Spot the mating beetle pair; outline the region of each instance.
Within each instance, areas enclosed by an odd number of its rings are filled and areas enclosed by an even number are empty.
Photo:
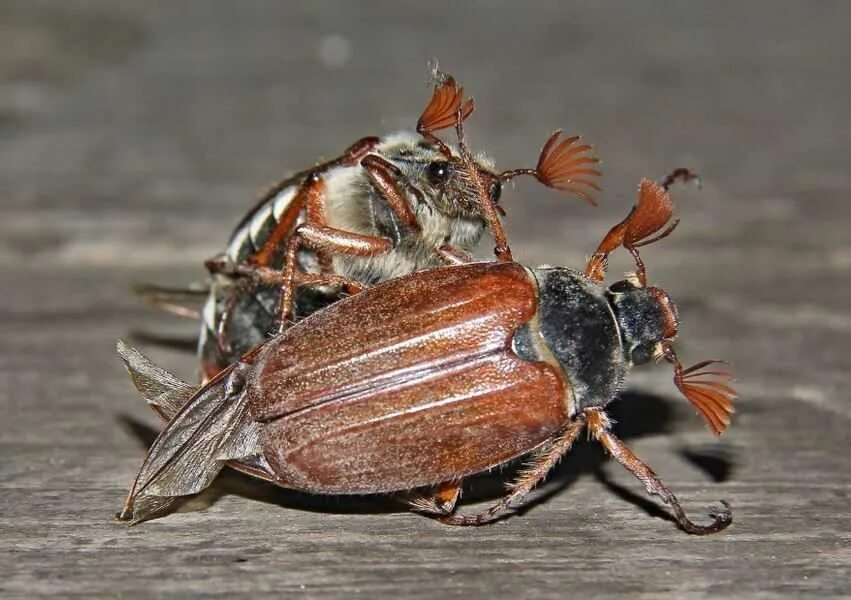
[[[675,305],[663,290],[648,286],[638,248],[667,236],[675,228],[667,186],[644,180],[640,185],[638,202],[626,219],[608,232],[582,273],[559,267],[528,269],[504,258],[496,262],[456,264],[407,275],[362,291],[311,315],[241,357],[196,392],[125,346],[119,348],[138,385],[166,411],[176,412],[149,451],[125,503],[121,518],[136,522],[157,514],[178,497],[203,490],[226,463],[286,487],[323,494],[407,492],[413,506],[451,525],[479,525],[496,519],[540,482],[585,427],[624,466],[673,509],[678,525],[688,533],[705,534],[724,529],[733,519],[726,503],[706,526],[690,521],[672,492],[611,431],[604,409],[620,390],[629,368],[658,356],[674,366],[674,383],[718,434],[728,426],[734,393],[728,384],[731,374],[710,360],[683,369],[672,347],[679,323]],[[527,454],[532,461],[502,499],[478,515],[466,516],[453,514],[462,479]],[[637,274],[607,288],[603,284],[609,254],[621,245],[636,258]]]

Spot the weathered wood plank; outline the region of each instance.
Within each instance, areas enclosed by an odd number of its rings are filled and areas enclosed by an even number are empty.
[[[851,248],[849,244],[851,111],[842,65],[851,51],[846,29],[851,10],[845,3],[729,4],[536,4],[534,12],[511,5],[444,7],[414,3],[286,6],[279,4],[97,2],[9,2],[0,3],[0,340],[0,597],[251,595],[456,597],[675,596],[847,596],[851,555],[848,334],[851,330]],[[646,252],[650,278],[666,287],[681,304],[684,360],[728,357],[740,375],[741,400],[731,432],[716,442],[675,393],[665,370],[642,369],[615,410],[620,432],[697,514],[721,497],[733,503],[736,521],[726,533],[701,540],[681,534],[631,478],[586,443],[564,462],[530,511],[482,529],[449,529],[374,499],[314,498],[271,488],[230,472],[184,512],[130,529],[112,521],[156,423],[129,383],[113,350],[114,338],[136,332],[179,340],[193,336],[193,326],[153,314],[135,301],[128,289],[136,281],[181,283],[200,276],[200,261],[220,248],[229,227],[269,182],[365,135],[411,125],[426,95],[425,62],[436,53],[476,97],[479,108],[469,124],[473,146],[491,151],[501,166],[528,164],[545,132],[560,125],[587,135],[605,160],[605,195],[595,210],[523,183],[503,195],[515,252],[525,262],[578,264],[631,202],[638,179],[685,164],[704,174],[704,190],[677,190],[683,223],[672,238]],[[190,354],[149,344],[143,348],[165,366],[190,379],[196,364]],[[498,492],[499,474],[474,481],[469,499]]]

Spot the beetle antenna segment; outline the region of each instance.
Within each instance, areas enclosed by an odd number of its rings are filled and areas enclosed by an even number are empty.
[[[732,412],[736,412],[732,402],[737,396],[736,392],[729,384],[735,380],[735,374],[725,368],[706,369],[713,365],[726,365],[725,361],[715,360],[703,361],[684,369],[669,341],[662,343],[662,356],[674,366],[674,384],[704,419],[715,435],[721,435],[730,424]]]
[[[574,420],[558,435],[554,437],[534,454],[532,462],[521,470],[519,476],[509,487],[509,492],[493,505],[478,514],[472,515],[452,515],[437,517],[439,521],[445,524],[459,526],[479,526],[499,519],[505,511],[510,509],[514,503],[518,502],[545,478],[548,473],[571,448],[574,442],[586,425],[584,416],[580,415]]]
[[[417,122],[417,132],[437,146],[442,154],[448,158],[452,158],[452,153],[448,145],[434,135],[434,132],[456,125],[458,120],[464,121],[474,111],[474,104],[472,99],[464,100],[463,93],[463,88],[458,86],[456,81],[452,76],[435,69],[433,74],[435,85],[433,95]]]
[[[449,244],[443,244],[434,248],[434,251],[438,258],[446,265],[459,265],[468,263],[474,260],[471,255],[456,247]]]
[[[467,145],[464,130],[464,125],[463,106],[458,106],[456,113],[455,125],[456,135],[458,141],[459,151],[462,157],[471,169],[472,172],[476,172],[474,165],[474,158]],[[468,102],[472,104],[474,99],[470,98]]]
[[[671,220],[673,213],[673,204],[664,186],[644,178],[639,185],[639,199],[626,218],[608,232],[587,264],[585,273],[588,277],[601,282],[605,277],[608,255],[622,245],[633,257],[636,263],[636,275],[641,285],[646,285],[646,271],[637,249],[642,246],[658,241],[671,234],[678,224],[678,220]]]
[[[687,168],[680,167],[675,169],[663,179],[660,185],[667,191],[668,191],[673,184],[679,181],[685,183],[690,181],[694,181],[697,188],[700,189],[702,186],[702,182],[700,176]]]
[[[596,179],[602,175],[600,171],[590,166],[599,163],[599,159],[588,154],[592,146],[580,143],[581,136],[572,136],[558,142],[563,130],[559,129],[552,133],[542,148],[536,168],[517,169],[503,172],[499,176],[501,180],[508,181],[518,176],[525,175],[532,176],[548,187],[570,193],[590,204],[596,206],[596,202],[590,190],[597,191],[601,189]]]
[[[609,431],[609,423],[605,414],[598,409],[586,410],[589,429],[595,437],[618,462],[644,484],[646,490],[649,494],[659,496],[665,504],[669,505],[673,511],[676,522],[685,532],[696,535],[704,535],[721,531],[732,523],[732,513],[727,502],[721,500],[722,508],[709,514],[713,519],[712,523],[705,525],[699,525],[690,520],[676,497],[664,484],[650,467],[640,459],[619,439]]]

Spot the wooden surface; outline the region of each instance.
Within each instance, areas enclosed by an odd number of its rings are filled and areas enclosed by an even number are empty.
[[[294,9],[275,2],[79,3],[0,1],[0,415],[0,598],[29,598],[42,595],[121,596],[429,597],[841,596],[849,594],[851,470],[848,336],[851,332],[851,203],[848,3],[650,3],[543,2],[518,10],[487,3],[311,3]],[[410,127],[428,96],[426,62],[435,56],[475,95],[479,108],[470,123],[471,144],[507,168],[529,164],[546,135],[557,126],[585,134],[605,161],[605,191],[596,210],[523,181],[503,195],[515,254],[523,262],[580,265],[608,227],[627,212],[640,176],[659,177],[677,165],[693,167],[705,178],[703,190],[677,189],[682,225],[673,237],[645,252],[651,281],[667,288],[681,308],[683,360],[727,357],[739,374],[741,396],[732,430],[717,442],[675,392],[666,367],[635,370],[629,391],[612,409],[622,436],[658,471],[696,518],[720,497],[731,501],[736,520],[727,532],[705,539],[679,532],[635,481],[588,442],[566,459],[531,509],[492,527],[451,529],[374,500],[318,499],[282,491],[231,473],[183,512],[130,529],[112,520],[157,424],[113,354],[115,338],[129,335],[159,363],[186,378],[194,377],[195,361],[181,346],[195,328],[145,309],[129,291],[134,281],[181,283],[201,277],[200,262],[221,248],[230,227],[272,180],[341,149],[360,136]],[[473,482],[468,499],[498,492],[499,474]]]

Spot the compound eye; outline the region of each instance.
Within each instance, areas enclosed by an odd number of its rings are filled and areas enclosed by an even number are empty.
[[[631,282],[624,280],[620,281],[616,282],[609,286],[609,290],[614,293],[626,293],[636,288]]]
[[[450,168],[448,162],[444,161],[436,161],[431,163],[430,163],[426,169],[426,175],[429,181],[433,185],[438,185],[446,181],[449,175],[449,170]]]
[[[490,197],[491,201],[495,204],[498,202],[501,197],[502,189],[502,185],[500,181],[496,181],[491,185],[490,192]]]
[[[631,354],[631,358],[634,365],[640,365],[648,363],[653,357],[653,347],[648,345],[639,345],[632,350]]]

